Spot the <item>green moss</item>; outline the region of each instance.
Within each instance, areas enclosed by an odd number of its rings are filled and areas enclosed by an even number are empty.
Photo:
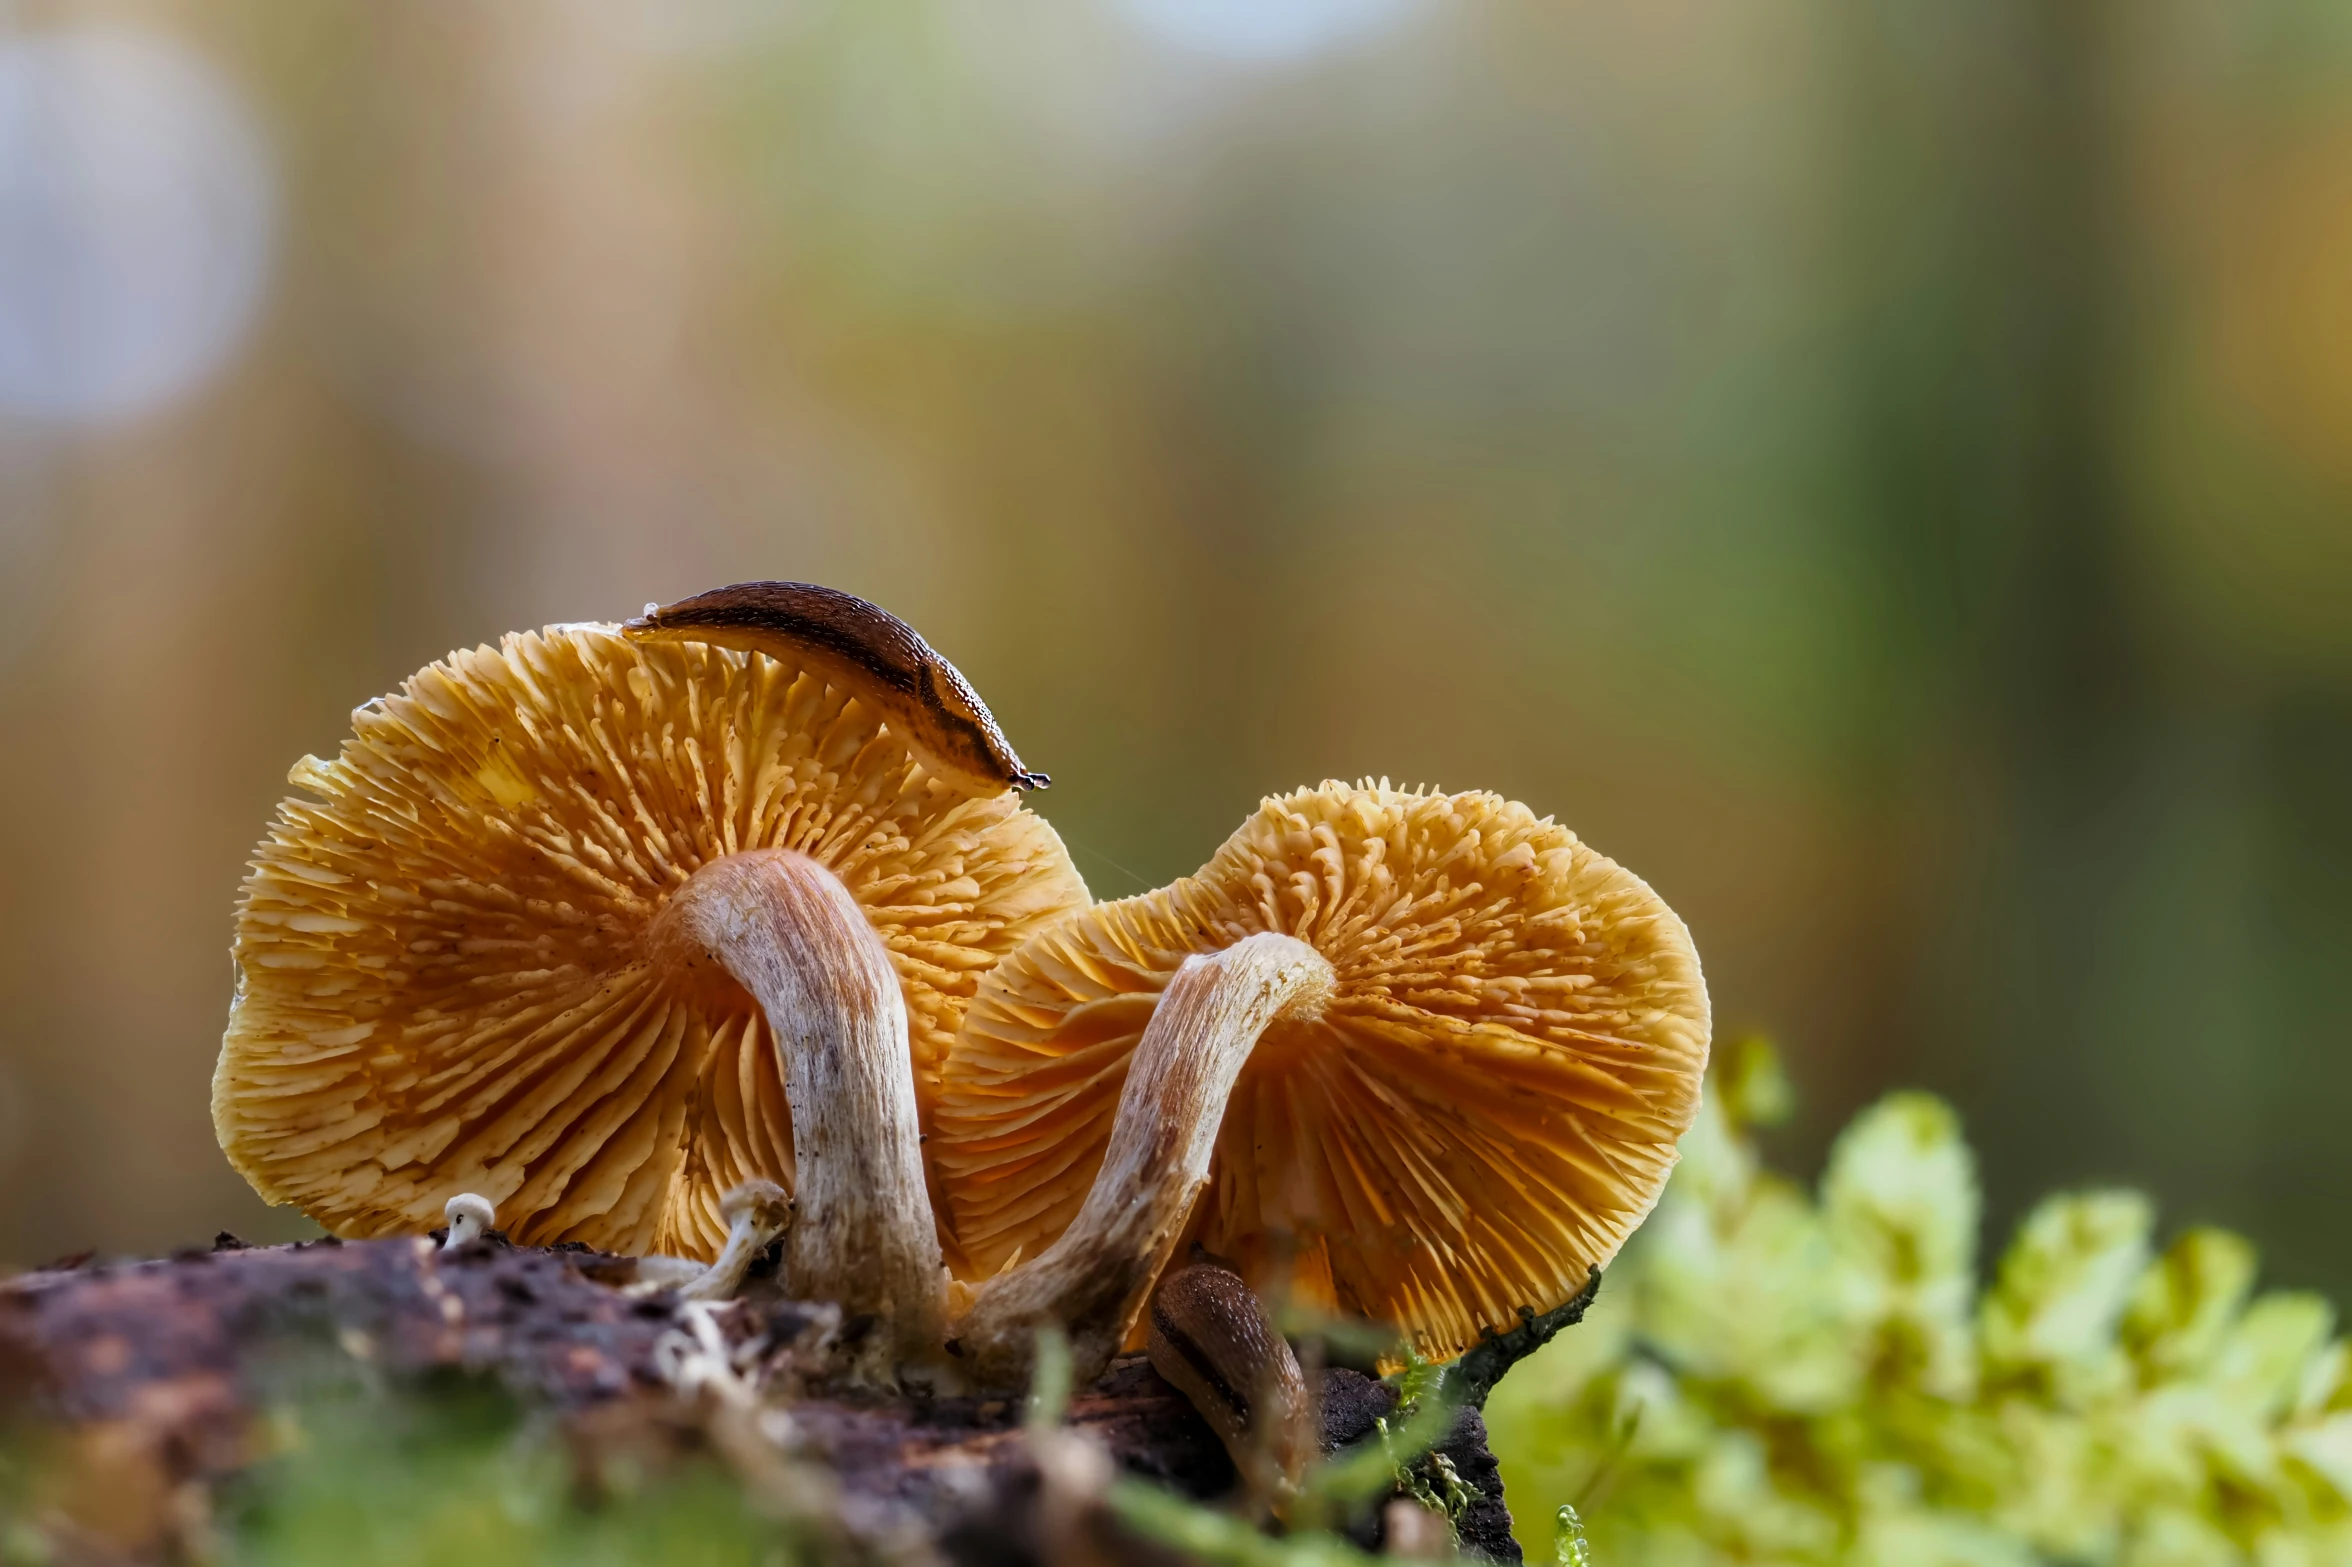
[[[2254,1254],[2238,1237],[2196,1229],[2155,1254],[2151,1205],[2134,1192],[2053,1196],[2022,1224],[1986,1286],[1974,1258],[1979,1209],[1973,1160],[1950,1109],[1928,1095],[1898,1094],[1866,1112],[1840,1138],[1816,1197],[1761,1168],[1748,1127],[1786,1108],[1777,1068],[1740,1046],[1729,1086],[1711,1093],[1664,1200],[1615,1267],[1588,1319],[1511,1373],[1486,1408],[1520,1536],[1546,1555],[1561,1506],[1573,1503],[1606,1567],[1722,1562],[1964,1564],[2303,1564],[2352,1560],[2352,1379],[2326,1303],[2293,1293],[2253,1297]]]
[[[274,1423],[280,1453],[225,1489],[221,1516],[228,1560],[251,1567],[290,1567],[334,1561],[341,1567],[401,1567],[422,1562],[451,1567],[660,1562],[685,1567],[764,1567],[819,1558],[790,1520],[762,1518],[747,1507],[741,1487],[713,1463],[689,1464],[652,1477],[605,1465],[594,1493],[583,1488],[575,1454],[521,1417],[510,1401],[486,1386],[459,1386],[425,1396],[318,1399],[281,1412]]]

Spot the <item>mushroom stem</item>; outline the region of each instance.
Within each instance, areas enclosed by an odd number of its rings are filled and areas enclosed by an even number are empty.
[[[769,849],[730,854],[698,869],[665,908],[654,940],[690,970],[712,960],[759,1001],[776,1041],[792,1116],[796,1209],[785,1266],[792,1290],[803,1297],[837,1302],[846,1314],[875,1316],[872,1370],[886,1376],[896,1360],[936,1360],[943,1322],[943,1262],[926,1185],[907,1019],[899,980],[886,950],[846,888],[825,868],[796,851]]]
[[[1071,1344],[1074,1376],[1081,1385],[1099,1376],[1123,1342],[1164,1266],[1204,1186],[1225,1108],[1239,1074],[1265,1029],[1280,1017],[1315,1017],[1329,997],[1334,972],[1319,952],[1293,937],[1262,932],[1213,954],[1189,958],[1170,982],[1135,1050],[1101,1168],[1077,1217],[1047,1250],[981,1285],[950,1346],[981,1386],[1015,1386],[1025,1378],[1037,1328],[1048,1323],[1061,1325]]]

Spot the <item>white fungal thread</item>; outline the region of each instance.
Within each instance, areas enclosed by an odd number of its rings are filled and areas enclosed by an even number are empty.
[[[695,1397],[706,1389],[727,1406],[748,1411],[758,1404],[758,1389],[752,1372],[765,1348],[765,1337],[756,1338],[739,1347],[730,1347],[716,1315],[735,1306],[733,1301],[689,1300],[681,1304],[676,1315],[686,1331],[668,1330],[657,1340],[652,1353],[656,1370],[681,1396]]]
[[[463,1323],[465,1312],[463,1301],[440,1280],[435,1265],[436,1248],[429,1238],[419,1237],[412,1242],[415,1249],[418,1285],[422,1293],[430,1300],[448,1328],[455,1329]]]
[[[634,1277],[621,1287],[623,1293],[632,1297],[643,1297],[679,1289],[708,1272],[710,1266],[698,1260],[661,1254],[653,1254],[635,1258]]]

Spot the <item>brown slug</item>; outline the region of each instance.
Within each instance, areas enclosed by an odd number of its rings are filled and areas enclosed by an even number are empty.
[[[1287,1513],[1315,1444],[1312,1407],[1301,1368],[1288,1342],[1276,1331],[1254,1292],[1238,1274],[1211,1263],[1197,1263],[1172,1272],[1159,1285],[1150,1302],[1149,1360],[1162,1377],[1186,1395],[1221,1439],[1248,1487],[1279,1517]]]
[[[963,792],[979,795],[1047,787],[1051,777],[1025,768],[985,704],[958,670],[904,622],[874,604],[846,593],[813,584],[765,581],[723,586],[646,612],[620,628],[631,639],[661,642],[691,641],[766,654],[794,662],[844,686],[875,710],[928,770]]]

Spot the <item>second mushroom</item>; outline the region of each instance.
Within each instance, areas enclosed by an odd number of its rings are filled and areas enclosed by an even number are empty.
[[[957,1331],[963,1359],[991,1381],[1014,1377],[1040,1322],[1067,1329],[1086,1371],[1131,1342],[1151,1285],[1186,1240],[1223,1259],[1261,1293],[1397,1324],[1427,1358],[1443,1361],[1579,1294],[1656,1202],[1696,1108],[1709,1042],[1708,998],[1687,928],[1647,885],[1548,819],[1502,797],[1330,784],[1267,801],[1198,874],[1157,892],[1076,912],[1037,935],[990,973],[943,1074],[933,1149],[967,1261],[982,1280]]]

